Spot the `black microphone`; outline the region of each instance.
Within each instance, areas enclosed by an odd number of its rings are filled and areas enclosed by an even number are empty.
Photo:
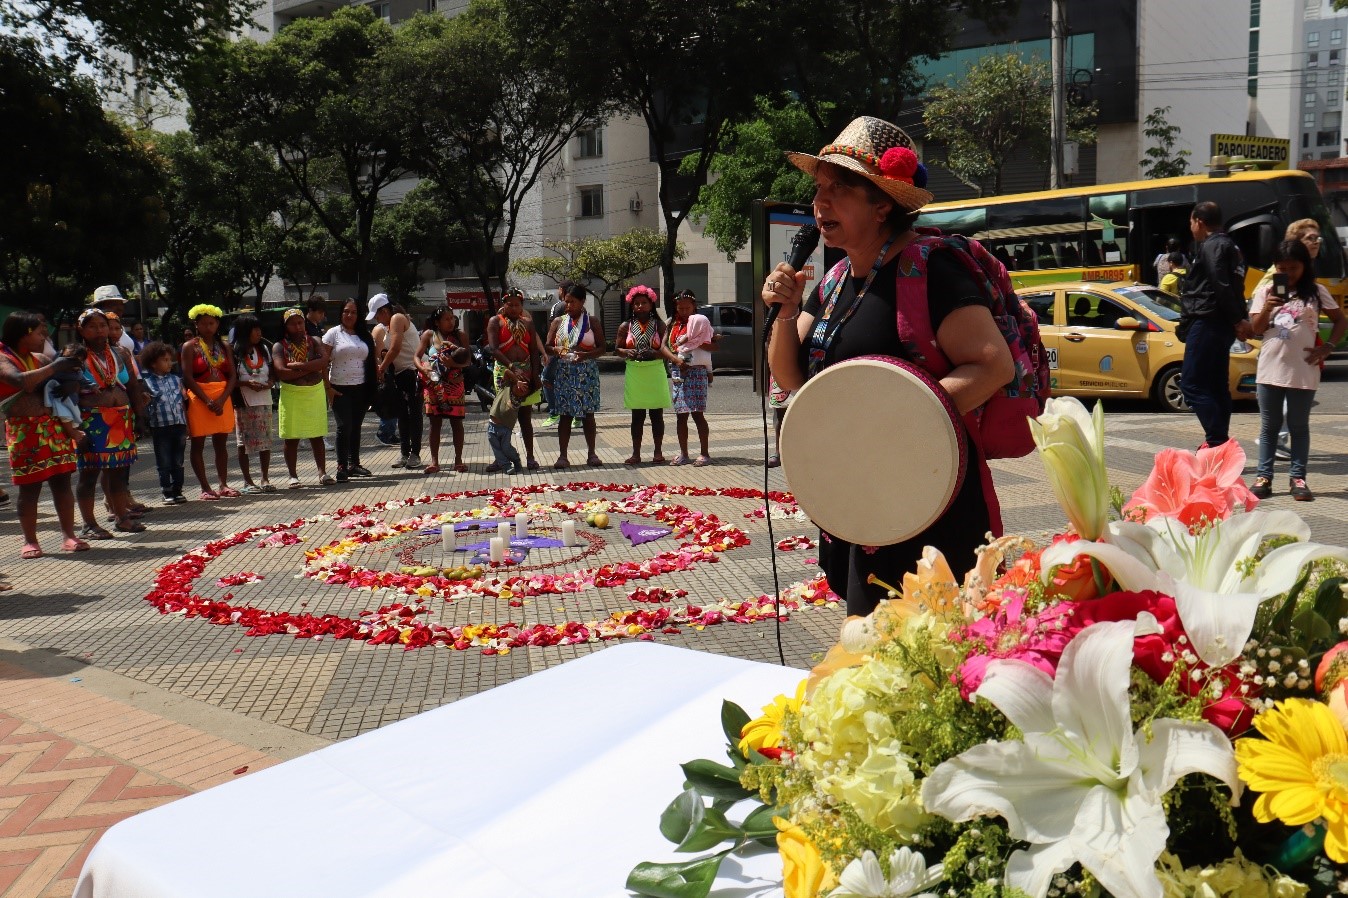
[[[798,230],[791,242],[791,249],[787,263],[792,269],[799,272],[817,248],[820,238],[819,228],[813,223],[807,223]],[[781,307],[781,303],[775,303],[768,309],[764,322],[764,329],[765,339]]]

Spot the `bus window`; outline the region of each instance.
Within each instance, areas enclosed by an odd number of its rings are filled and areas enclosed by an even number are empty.
[[[987,229],[994,230],[1032,228],[1043,233],[1058,232],[1058,226],[1071,226],[1079,233],[1084,227],[1081,197],[1070,197],[1038,200],[987,206]]]
[[[1130,263],[1126,251],[1129,234],[1128,199],[1125,193],[1092,196],[1088,198],[1088,238],[1086,244],[1085,261],[1087,265],[1100,265],[1117,266]]]
[[[976,207],[949,211],[928,211],[921,214],[916,222],[917,226],[939,228],[944,234],[959,234],[971,237],[986,229],[986,208]]]
[[[1344,251],[1327,209],[1313,182],[1292,179],[1290,195],[1286,199],[1283,217],[1288,224],[1299,219],[1312,218],[1319,222],[1322,240],[1320,251],[1316,259],[1316,276],[1322,278],[1336,278],[1344,276]]]
[[[1240,249],[1245,265],[1267,271],[1271,266],[1274,249],[1282,234],[1276,230],[1270,216],[1261,216],[1255,219],[1236,223],[1229,231],[1230,237]]]

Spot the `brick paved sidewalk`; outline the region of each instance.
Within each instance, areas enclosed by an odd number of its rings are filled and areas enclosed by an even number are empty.
[[[394,450],[370,447],[363,460],[379,476],[330,489],[308,488],[249,499],[154,509],[146,532],[95,545],[92,552],[22,562],[12,510],[0,517],[0,567],[16,590],[0,595],[0,893],[9,898],[68,896],[83,858],[101,831],[117,819],[251,771],[603,648],[605,643],[516,650],[505,657],[435,648],[410,651],[352,641],[298,640],[284,636],[248,637],[240,628],[158,614],[143,598],[157,567],[220,535],[364,502],[478,488],[591,479],[607,482],[762,488],[761,426],[755,415],[711,415],[713,467],[623,467],[628,448],[626,415],[600,415],[600,454],[607,466],[510,478],[480,473],[488,458],[480,414],[468,418],[469,474],[428,476],[391,470]],[[351,614],[375,600],[297,576],[304,545],[286,551],[240,546],[196,584],[203,594],[219,595],[214,578],[231,571],[256,570],[267,580],[235,590],[242,599],[290,609]],[[747,531],[753,543],[669,580],[699,598],[746,597],[772,591],[770,554],[763,521],[744,518],[748,503],[717,499],[696,505]],[[1317,413],[1311,470],[1318,501],[1294,506],[1285,494],[1271,500],[1273,507],[1292,507],[1306,518],[1317,541],[1348,543],[1348,416]],[[1106,429],[1112,482],[1127,492],[1139,486],[1159,448],[1195,445],[1199,430],[1191,416],[1111,413]],[[1036,456],[993,465],[1007,530],[1042,537],[1064,526]],[[519,610],[483,602],[436,609],[444,621],[596,613],[625,606],[627,589],[589,590],[566,602],[543,600]],[[777,630],[767,624],[714,626],[656,638],[684,647],[777,662]],[[809,608],[792,615],[779,629],[786,663],[805,667],[834,641],[842,614],[837,608]],[[778,553],[782,587],[811,574],[810,552]],[[142,499],[156,496],[153,465],[147,457],[136,469],[133,485]],[[1233,432],[1252,454],[1258,415],[1244,413],[1233,421]],[[545,464],[556,456],[555,432],[539,431],[539,457]],[[808,525],[781,522],[775,538],[811,531]],[[309,545],[323,545],[337,531],[316,524]],[[54,550],[49,509],[43,508],[43,541]],[[780,470],[772,471],[771,488],[785,488]],[[302,453],[302,475],[313,480],[307,453]]]

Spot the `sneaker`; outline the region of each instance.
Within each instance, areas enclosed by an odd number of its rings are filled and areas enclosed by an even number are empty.
[[[331,440],[325,440],[324,443],[325,450],[329,452],[334,452],[336,448],[335,443]]]
[[[1253,495],[1261,500],[1269,498],[1272,494],[1271,478],[1260,476],[1255,479],[1250,491]]]
[[[557,415],[551,415],[542,422],[542,427],[554,427],[561,421],[561,417]]]
[[[336,475],[336,482],[348,482],[350,476],[347,470],[339,468]]]
[[[1314,497],[1312,493],[1309,489],[1304,478],[1298,478],[1294,477],[1290,479],[1290,493],[1293,499],[1299,501],[1313,501]]]
[[[173,503],[176,505],[186,504],[188,500],[187,501],[186,497],[179,493],[173,496]]]
[[[349,470],[349,475],[353,477],[366,477],[373,476],[371,471],[360,465],[356,465]]]
[[[162,505],[167,506],[172,506],[178,504],[173,496],[165,496],[162,500]]]
[[[502,469],[504,474],[511,475],[518,474],[521,470],[521,466],[511,463],[509,463]]]
[[[408,455],[402,455],[389,466],[393,468],[402,468],[407,467]]]
[[[414,453],[408,456],[407,456],[404,462],[404,467],[414,470],[421,469],[424,465],[419,453]]]
[[[376,441],[384,446],[395,447],[400,446],[400,440],[396,437],[386,438],[382,436],[377,436]]]

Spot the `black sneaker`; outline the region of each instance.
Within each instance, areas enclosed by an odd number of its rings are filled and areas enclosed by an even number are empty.
[[[1309,489],[1304,478],[1294,478],[1290,478],[1290,493],[1293,499],[1299,501],[1313,501],[1314,497],[1312,493]]]
[[[372,472],[363,466],[359,465],[356,465],[349,470],[349,476],[356,477],[367,477],[372,476]]]
[[[349,478],[348,470],[339,468],[336,474],[335,478],[337,482],[348,482]]]
[[[1269,498],[1273,494],[1271,478],[1261,476],[1256,478],[1250,492],[1256,497],[1261,500]]]

